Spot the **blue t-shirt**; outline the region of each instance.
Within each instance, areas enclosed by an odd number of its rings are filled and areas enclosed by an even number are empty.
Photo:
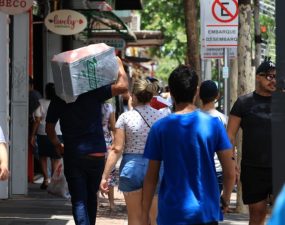
[[[230,149],[232,146],[229,140],[225,129],[218,119],[210,116],[198,110],[187,114],[172,114],[156,122],[152,127],[148,136],[144,154],[145,157],[154,160],[163,161],[164,165],[164,174],[159,192],[158,209],[158,216],[157,220],[159,225],[177,225],[205,223],[219,221],[223,219],[219,204],[219,192],[214,163],[214,154],[216,151]]]
[[[46,119],[46,123],[55,123],[60,120],[61,131],[62,131],[65,149],[65,155],[70,156],[86,155],[91,153],[106,152],[106,147],[102,125],[102,121],[101,104],[108,99],[112,97],[111,84],[97,89],[93,90],[83,94],[79,95],[76,101],[68,104],[59,98],[52,100],[49,106]]]

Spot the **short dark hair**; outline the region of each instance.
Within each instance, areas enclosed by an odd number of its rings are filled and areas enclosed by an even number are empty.
[[[198,77],[196,73],[191,66],[187,65],[180,65],[175,69],[173,70],[169,77],[168,82],[169,87],[171,95],[172,95],[175,100],[176,103],[182,103],[184,102],[193,103],[194,97],[196,93],[198,84]]]
[[[199,96],[203,103],[203,104],[207,104],[207,103],[215,101],[219,93],[218,88],[215,82],[211,80],[206,80],[201,83],[199,92]]]
[[[47,83],[45,87],[45,89],[46,99],[51,100],[56,96],[54,83]]]

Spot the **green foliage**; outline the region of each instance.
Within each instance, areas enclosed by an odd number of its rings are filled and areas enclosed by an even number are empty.
[[[260,25],[266,26],[267,29],[265,33],[261,33],[262,37],[262,39],[266,41],[267,43],[266,55],[273,57],[271,58],[274,62],[275,60],[276,51],[275,42],[275,30],[276,26],[275,22],[275,18],[271,16],[265,15],[260,15]]]
[[[185,31],[185,20],[184,13],[183,0],[144,0],[144,10],[142,10],[141,15],[142,24],[141,25],[143,30],[159,30],[163,32],[164,38],[164,44],[161,48],[151,49],[152,57],[157,57],[159,62],[158,69],[156,72],[156,76],[160,77],[165,80],[165,76],[168,76],[171,71],[175,66],[184,62],[185,61],[185,57],[187,42]]]
[[[178,65],[177,61],[170,58],[166,56],[166,57],[160,59],[158,62],[159,65],[156,71],[156,72],[155,76],[157,77],[166,83],[167,83],[168,78],[170,74]]]

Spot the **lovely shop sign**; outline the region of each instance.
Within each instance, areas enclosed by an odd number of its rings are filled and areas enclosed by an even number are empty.
[[[45,20],[45,24],[48,29],[53,32],[60,35],[71,35],[76,34],[82,31],[86,28],[87,24],[87,21],[85,16],[80,13],[77,12],[72,10],[56,10],[46,16]]]
[[[33,0],[0,0],[0,11],[7,14],[14,15],[22,13],[27,11],[31,8],[33,4]]]

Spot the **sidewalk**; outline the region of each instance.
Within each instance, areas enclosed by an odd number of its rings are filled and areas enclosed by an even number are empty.
[[[29,196],[24,196],[14,197],[13,199],[5,200],[0,200],[0,224],[3,225],[75,225],[71,212],[71,202],[62,198],[59,198],[49,194],[45,191],[39,188],[40,184],[29,184]],[[126,209],[122,194],[117,191],[115,193],[116,212],[110,212],[107,199],[101,198],[100,196],[100,206],[98,210],[97,222],[96,225],[105,225],[109,224],[116,225],[126,225]]]
[[[40,184],[29,184],[29,196],[24,196],[14,197],[13,199],[5,200],[0,200],[0,224],[3,225],[75,225],[71,213],[71,205],[70,201],[50,195],[45,191],[39,188]],[[127,221],[126,208],[122,194],[116,188],[115,194],[116,211],[110,212],[108,205],[108,199],[100,197],[100,206],[98,210],[97,222],[96,225],[127,225]],[[226,214],[223,222],[219,223],[221,225],[248,225],[248,214],[242,214],[232,213],[230,214]],[[233,199],[232,204],[235,203]]]

